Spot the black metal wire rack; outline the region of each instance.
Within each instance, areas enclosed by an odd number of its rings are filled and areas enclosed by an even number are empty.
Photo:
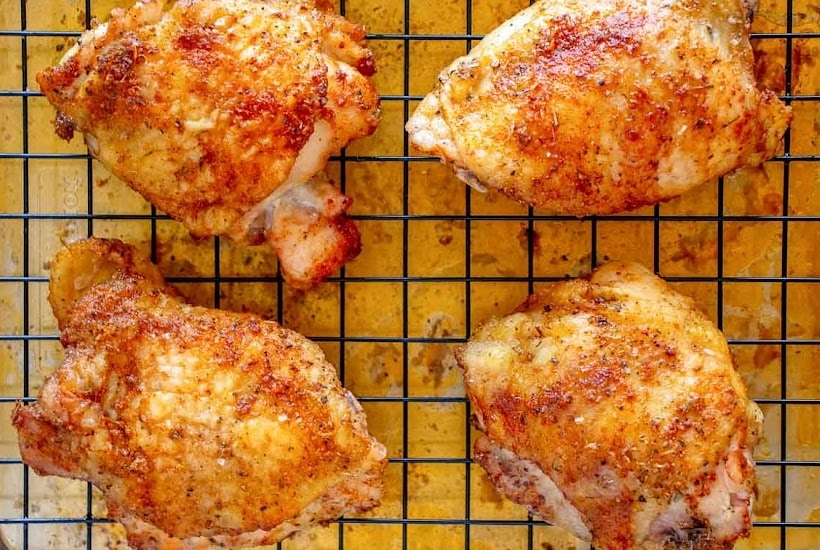
[[[767,447],[757,453],[762,489],[749,548],[820,549],[820,263],[816,260],[820,233],[820,169],[818,147],[820,31],[817,6],[806,0],[761,0],[753,36],[761,78],[794,108],[795,119],[781,154],[752,176],[731,176],[667,204],[626,214],[581,220],[547,215],[469,190],[451,178],[437,160],[412,154],[402,126],[441,68],[473,46],[490,28],[529,3],[523,0],[340,0],[340,11],[368,27],[370,44],[380,60],[379,87],[382,94],[384,120],[376,136],[353,145],[332,160],[329,171],[356,201],[355,214],[366,242],[364,255],[311,295],[289,292],[271,263],[259,270],[236,268],[237,263],[260,267],[266,259],[243,253],[220,239],[194,243],[171,221],[120,186],[80,147],[51,139],[50,110],[32,77],[96,17],[105,18],[113,3],[97,1],[0,0],[0,121],[0,198],[0,529],[0,549],[101,548],[113,543],[96,529],[107,525],[91,486],[44,485],[20,460],[8,415],[17,400],[32,400],[44,371],[60,359],[56,330],[44,304],[48,259],[64,238],[88,234],[147,240],[154,259],[195,301],[219,307],[260,310],[320,342],[345,382],[364,402],[374,434],[388,445],[391,457],[384,505],[367,516],[344,518],[321,533],[280,543],[278,548],[576,548],[575,544],[492,494],[472,459],[469,409],[449,352],[484,316],[507,311],[541,283],[583,273],[609,257],[642,261],[696,299],[726,332],[751,391],[766,415]],[[68,492],[77,506],[69,510],[52,503]]]

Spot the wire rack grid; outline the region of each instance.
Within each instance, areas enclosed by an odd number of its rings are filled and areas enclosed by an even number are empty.
[[[485,316],[506,313],[542,283],[582,274],[607,258],[641,261],[695,299],[726,333],[751,393],[767,415],[763,441],[757,450],[760,484],[753,535],[738,548],[820,549],[820,357],[817,243],[820,218],[818,135],[820,79],[815,68],[820,49],[817,8],[808,0],[761,0],[753,30],[758,78],[794,108],[794,121],[781,154],[759,170],[734,174],[669,203],[625,214],[577,220],[526,209],[497,196],[476,193],[455,180],[437,160],[413,154],[402,125],[443,67],[468,50],[487,32],[530,2],[522,0],[340,0],[339,9],[354,21],[366,24],[379,65],[376,83],[382,95],[383,122],[375,135],[352,145],[329,163],[328,172],[356,201],[353,212],[363,236],[364,253],[337,276],[308,293],[292,292],[281,280],[269,251],[237,247],[221,239],[194,241],[177,224],[142,201],[89,157],[82,144],[57,141],[50,124],[53,113],[33,82],[34,73],[55,61],[95,16],[104,19],[114,4],[109,0],[0,0],[0,129],[0,198],[0,496],[0,549],[121,547],[123,534],[105,518],[97,491],[83,483],[36,476],[21,463],[8,417],[16,400],[33,400],[44,376],[61,361],[56,326],[45,301],[49,259],[65,240],[87,235],[119,237],[144,247],[172,281],[196,303],[261,313],[318,340],[347,386],[364,402],[372,432],[388,446],[390,456],[384,505],[364,516],[346,518],[278,544],[276,548],[587,548],[569,536],[530,517],[498,495],[471,459],[473,430],[452,351]]]

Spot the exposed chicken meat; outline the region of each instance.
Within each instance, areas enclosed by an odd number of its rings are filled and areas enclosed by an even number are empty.
[[[330,184],[313,182],[293,189],[280,200],[273,211],[273,218],[268,237],[280,260],[280,266],[286,277],[292,280],[306,280],[317,281],[325,278],[360,251],[360,239],[358,231],[352,221],[343,215],[351,200]]]

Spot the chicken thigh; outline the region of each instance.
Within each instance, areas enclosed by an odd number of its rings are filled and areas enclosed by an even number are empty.
[[[47,379],[35,404],[17,406],[12,414],[23,460],[38,473],[88,480],[103,492],[109,515],[123,524],[134,549],[210,549],[213,544],[236,547],[272,544],[309,525],[329,523],[345,513],[367,510],[379,503],[387,450],[368,433],[364,412],[353,396],[343,388],[319,347],[299,334],[252,315],[227,312],[188,305],[173,287],[167,286],[155,266],[121,241],[90,239],[73,244],[59,253],[53,263],[49,298],[60,327],[65,356],[62,366]]]
[[[752,451],[761,430],[762,413],[748,397],[724,337],[690,300],[671,290],[666,283],[639,265],[610,263],[593,272],[589,278],[558,282],[529,297],[512,315],[484,322],[455,356],[464,370],[465,387],[474,412],[473,422],[485,434],[475,442],[475,455],[501,493],[527,507],[532,514],[567,529],[600,550],[645,549],[730,549],[737,538],[748,535],[756,483]]]
[[[481,190],[493,188],[521,202],[559,213],[579,216],[613,213],[667,200],[744,165],[759,165],[777,153],[791,113],[771,91],[758,91],[753,74],[753,54],[748,40],[750,8],[743,0],[719,0],[715,2],[650,0],[642,1],[542,0],[521,12],[485,37],[469,54],[456,60],[440,74],[436,88],[426,96],[406,125],[412,144],[419,150],[440,157],[454,169],[457,177]]]
[[[186,225],[194,236],[224,235],[246,244],[270,242],[279,253],[283,276],[294,286],[307,288],[359,253],[359,234],[344,213],[350,201],[326,182],[310,185],[321,197],[307,204],[292,195],[325,167],[327,159],[350,141],[373,133],[379,119],[379,97],[367,77],[375,72],[372,53],[363,45],[364,29],[335,14],[326,0],[179,0],[169,4],[164,0],[141,0],[128,10],[114,9],[108,22],[84,33],[59,64],[36,75],[42,91],[57,110],[56,126],[58,135],[70,141],[75,131],[82,131],[91,154],[154,205]],[[316,230],[304,232],[308,247],[320,254],[310,262],[317,268],[306,272],[291,269],[293,261],[269,231],[279,204],[297,205],[305,210],[304,217],[332,233],[339,227],[345,230],[317,244]],[[333,193],[343,208],[325,208],[321,202]]]

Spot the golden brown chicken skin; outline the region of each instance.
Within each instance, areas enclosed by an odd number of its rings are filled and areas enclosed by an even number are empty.
[[[302,336],[259,317],[187,305],[174,288],[166,285],[156,267],[123,242],[93,239],[74,243],[59,253],[53,264],[49,299],[59,322],[65,362],[46,382],[35,404],[17,406],[12,414],[23,460],[38,473],[88,480],[102,491],[111,517],[125,525],[130,544],[137,549],[205,549],[216,545],[236,547],[272,544],[307,526],[329,523],[344,514],[373,508],[380,500],[386,449],[368,433],[362,407],[341,385],[319,347]]]
[[[559,213],[580,216],[619,212],[669,199],[744,165],[758,165],[776,154],[790,119],[789,111],[772,92],[758,90],[754,79],[747,4],[740,0],[699,1],[619,0],[600,2],[577,0],[543,0],[522,11],[488,35],[467,55],[458,59],[440,74],[437,86],[424,99],[407,124],[412,145],[449,163],[460,179],[481,189],[493,188],[521,202]]]
[[[671,290],[666,283],[639,265],[610,263],[594,271],[590,277],[554,283],[531,296],[511,315],[486,321],[457,352],[476,426],[486,434],[475,442],[476,457],[500,491],[536,516],[557,524],[602,550],[640,549],[727,549],[749,532],[756,485],[752,451],[761,429],[762,415],[755,403],[749,399],[723,336],[690,300]]]
[[[129,9],[115,9],[106,23],[84,33],[59,64],[36,75],[41,90],[57,110],[56,125],[58,135],[70,140],[75,131],[82,132],[91,154],[158,208],[185,224],[194,236],[225,235],[243,243],[258,244],[270,239],[271,214],[296,186],[309,182],[326,165],[327,159],[350,141],[373,133],[379,120],[379,96],[367,77],[375,72],[372,52],[363,45],[365,30],[334,13],[328,2],[301,0],[142,0]],[[360,240],[341,210],[325,227],[350,226],[356,235],[328,241],[325,246],[344,247],[333,255],[336,268],[359,253]],[[327,274],[297,274],[288,269],[288,257],[282,257],[284,275],[294,286],[309,287]],[[322,219],[324,211],[308,208],[306,213]],[[316,259],[316,265],[327,261],[327,257]]]

